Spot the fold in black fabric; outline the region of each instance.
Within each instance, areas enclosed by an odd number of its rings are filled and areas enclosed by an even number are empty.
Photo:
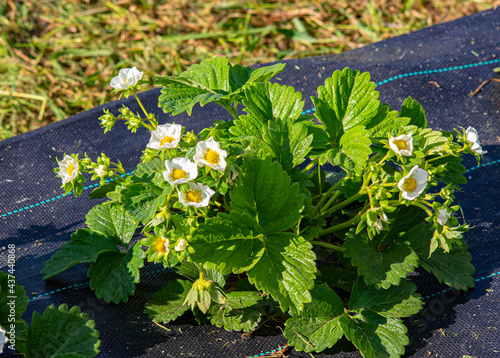
[[[494,9],[461,19],[384,41],[342,54],[288,61],[285,72],[278,75],[277,82],[291,86],[303,92],[308,114],[314,109],[309,97],[337,69],[348,67],[370,72],[382,100],[398,110],[406,96],[411,96],[424,106],[430,127],[447,130],[460,126],[473,126],[478,130],[483,148],[488,150],[480,167],[472,156],[465,161],[468,182],[456,196],[467,222],[476,227],[465,235],[476,269],[476,288],[467,293],[459,292],[439,283],[434,277],[420,270],[411,279],[416,282],[425,301],[425,307],[422,312],[406,321],[410,343],[406,357],[493,357],[500,354],[499,326],[500,280],[500,248],[498,236],[500,221],[500,147],[500,84],[490,82],[474,97],[469,96],[482,82],[494,76],[493,68],[500,67],[500,9]],[[209,325],[197,326],[187,317],[170,326],[170,332],[155,325],[143,313],[145,302],[174,275],[158,266],[146,265],[134,296],[128,302],[117,305],[104,303],[96,299],[88,284],[87,265],[78,265],[44,282],[40,273],[44,263],[65,242],[76,229],[84,226],[85,214],[97,203],[87,197],[97,182],[88,182],[82,197],[63,196],[59,178],[55,178],[52,171],[57,164],[55,157],[62,158],[64,153],[86,153],[93,159],[103,152],[113,159],[120,159],[128,171],[133,171],[149,139],[149,133],[142,129],[131,135],[120,122],[104,136],[98,120],[104,107],[116,114],[123,103],[136,112],[140,111],[133,97],[104,105],[73,116],[61,122],[0,142],[0,247],[15,244],[17,249],[16,276],[30,298],[30,304],[24,318],[29,322],[33,311],[43,312],[48,305],[66,303],[70,306],[79,305],[95,322],[102,341],[100,357],[120,358],[131,357],[232,357],[236,358],[257,357],[275,352],[288,343],[277,328],[258,333],[244,342],[240,332],[231,332]],[[160,115],[162,123],[175,121],[196,132],[209,125],[216,119],[229,120],[229,115],[214,105],[195,107],[192,117],[166,115],[157,107],[159,90],[155,89],[139,95],[148,110]],[[348,341],[341,341],[337,346],[313,357],[361,357]],[[0,269],[7,271],[7,250],[0,248]],[[288,357],[310,357],[309,354],[288,350]],[[5,348],[3,356],[14,357],[13,352]]]

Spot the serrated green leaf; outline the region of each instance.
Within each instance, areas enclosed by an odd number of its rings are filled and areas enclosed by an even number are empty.
[[[121,190],[121,200],[123,203],[123,207],[126,211],[133,219],[135,223],[141,223],[145,224],[152,218],[158,207],[158,206],[162,204],[168,192],[172,190],[170,187],[164,190],[151,182],[152,177],[133,177],[130,184],[127,184],[125,188]]]
[[[201,224],[194,232],[188,248],[192,260],[196,262],[201,262],[208,263],[209,268],[215,267],[224,274],[235,273],[241,273],[253,267],[262,255],[263,245],[261,240],[259,240],[260,229],[258,225],[252,217],[246,213],[241,214],[235,211],[231,211],[230,215],[226,214],[219,214],[216,218],[208,219],[205,224]]]
[[[56,356],[75,357],[67,354],[78,354],[87,358],[94,358],[99,352],[100,341],[98,338],[99,334],[94,328],[95,324],[94,321],[88,319],[88,314],[82,313],[79,307],[74,305],[70,310],[66,304],[62,304],[58,309],[52,304],[44,311],[43,316],[39,313],[35,311],[32,315],[31,325],[26,327],[26,358],[51,357]]]
[[[323,286],[317,286],[311,291],[312,301],[304,305],[304,310],[299,315],[295,315],[286,321],[284,334],[294,348],[299,351],[314,352],[312,351],[320,352],[327,348],[331,347],[342,337],[343,333],[339,319],[344,310],[343,302],[335,292]]]
[[[240,330],[246,332],[251,331],[256,328],[261,319],[263,311],[259,304],[262,299],[260,292],[250,291],[232,291],[227,295],[225,304],[220,306],[213,306],[214,308],[210,311],[213,315],[211,318],[211,323],[217,326],[222,327],[229,331]]]
[[[411,248],[402,242],[398,242],[392,243],[389,248],[378,247],[383,239],[378,235],[370,241],[365,233],[365,231],[357,235],[349,235],[343,246],[346,248],[344,255],[351,258],[352,264],[357,267],[358,274],[363,276],[367,285],[373,285],[378,289],[382,288],[387,289],[392,285],[396,285],[400,284],[402,278],[407,277],[408,273],[414,271],[418,266],[418,256]]]
[[[231,89],[233,93],[246,87],[252,83],[261,82],[266,82],[277,74],[283,71],[285,64],[277,64],[269,66],[259,67],[261,68],[254,69],[237,64],[232,66],[229,71],[229,77]]]
[[[303,307],[303,303],[310,302],[311,298],[309,290],[314,287],[314,281],[316,269],[315,260],[316,258],[310,243],[306,241],[301,237],[291,233],[277,233],[267,235],[261,239],[264,245],[261,258],[247,273],[249,280],[256,288],[269,294],[280,303],[280,307],[285,312],[290,309],[293,313],[301,311]]]
[[[300,211],[303,205],[304,196],[299,193],[301,187],[297,184],[291,184],[291,179],[278,163],[272,162],[270,158],[262,160],[245,158],[242,167],[242,172],[235,183],[235,188],[230,192],[231,204],[232,209],[242,213],[246,213],[255,218],[261,228],[263,234],[275,233],[289,229],[293,225],[297,223],[300,217]]]
[[[474,267],[471,263],[472,257],[467,250],[468,246],[465,242],[460,246],[451,249],[449,253],[444,252],[441,248],[437,248],[429,257],[429,252],[430,245],[434,232],[431,228],[431,225],[426,225],[422,223],[409,231],[404,237],[409,243],[418,255],[420,265],[426,270],[434,274],[440,282],[443,282],[452,287],[466,291],[474,286],[475,281],[473,275],[475,271]]]
[[[186,297],[192,286],[192,282],[184,280],[174,280],[169,282],[158,291],[154,295],[146,304],[144,313],[157,322],[169,323],[182,315],[185,311],[189,309],[189,305],[184,304]]]
[[[388,104],[383,104],[378,110],[376,116],[366,125],[366,129],[370,132],[370,137],[382,137],[387,138],[389,133],[395,135],[399,133],[403,127],[407,126],[410,122],[410,118],[404,117],[399,117],[399,113],[396,111],[392,111]]]
[[[408,207],[404,206],[400,206],[394,214],[389,214],[389,218],[393,219],[390,225],[390,229],[388,233],[384,233],[386,242],[391,242],[397,239],[403,235],[412,228],[423,222],[428,216],[426,212],[419,207],[411,206]]]
[[[366,309],[380,314],[386,317],[408,317],[419,312],[423,305],[420,295],[416,293],[417,286],[411,282],[403,281],[397,286],[392,286],[385,290],[382,289],[378,290],[373,286],[367,286],[363,279],[359,278],[353,288],[348,307],[352,310],[356,310],[360,311]]]
[[[15,321],[18,321],[26,310],[28,303],[28,298],[23,286],[19,286],[15,277],[9,274],[0,271],[0,326],[1,326],[8,330],[9,325]],[[11,310],[14,310],[14,315],[11,315]]]
[[[371,153],[370,144],[369,133],[363,126],[357,126],[346,131],[340,139],[339,145],[331,150],[329,156],[329,161],[334,165],[339,166],[346,171],[350,171],[364,167]]]
[[[159,173],[161,173],[166,170],[164,161],[158,158],[154,158],[154,159],[146,163],[139,163],[135,171],[135,175],[139,177],[141,177],[145,174],[149,175]]]
[[[404,102],[401,109],[401,117],[406,117],[410,118],[409,125],[414,125],[421,128],[427,128],[427,122],[424,109],[417,101],[412,99],[412,97],[407,97]]]
[[[81,263],[95,262],[97,258],[100,254],[105,252],[118,253],[119,251],[118,247],[112,242],[102,235],[87,229],[79,229],[71,235],[71,241],[67,242],[62,245],[60,250],[53,254],[51,258],[44,263],[44,267],[41,272],[44,280],[62,272],[75,265]]]
[[[88,271],[88,276],[90,279],[90,288],[95,291],[96,296],[108,303],[110,302],[119,303],[128,301],[128,297],[134,294],[135,290],[135,283],[139,282],[140,273],[139,270],[143,265],[145,255],[144,251],[140,248],[140,241],[126,253],[120,252],[107,252],[101,253]]]
[[[332,76],[325,81],[325,85],[318,88],[318,98],[312,98],[316,111],[316,117],[325,125],[330,136],[330,140],[334,146],[338,144],[344,132],[359,125],[366,126],[376,114],[380,104],[378,100],[378,93],[375,89],[375,84],[369,81],[370,77],[369,73],[364,73],[360,75],[358,71],[353,71],[346,67],[343,71],[336,70]]]
[[[106,195],[110,192],[114,191],[117,185],[119,184],[118,181],[112,180],[97,188],[93,190],[89,196],[92,199],[98,199],[106,197]]]
[[[343,316],[340,319],[342,329],[345,335],[358,349],[364,358],[398,358],[403,355],[405,351],[404,347],[410,342],[406,334],[407,330],[399,318],[384,317],[376,313],[368,311],[355,317]]]
[[[128,245],[135,232],[137,226],[132,219],[127,214],[121,205],[110,205],[98,204],[92,208],[86,216],[86,225],[93,231],[101,234],[116,244],[123,245]]]

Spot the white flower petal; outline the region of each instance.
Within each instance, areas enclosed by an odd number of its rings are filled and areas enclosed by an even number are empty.
[[[389,145],[392,150],[397,154],[403,156],[411,156],[413,152],[413,140],[411,132],[410,134],[406,134],[395,137],[391,137],[389,140]]]
[[[441,209],[438,210],[437,217],[437,222],[441,225],[445,225],[451,215],[451,212],[446,209],[441,208]]]
[[[77,160],[67,155],[59,163],[59,174],[62,179],[62,184],[64,185],[70,182],[77,177],[79,170],[79,165]]]
[[[176,148],[178,145],[181,137],[182,131],[182,126],[177,124],[167,124],[163,125],[159,125],[156,130],[152,131],[149,143],[147,145],[148,148],[159,150]]]
[[[227,164],[225,160],[227,156],[227,151],[220,148],[220,144],[213,139],[211,136],[208,140],[204,141],[198,142],[196,148],[196,152],[193,159],[196,164],[201,167],[207,165],[215,170],[224,171],[226,168]]]
[[[398,187],[402,192],[403,199],[412,200],[419,196],[424,190],[427,184],[428,174],[425,170],[418,167],[416,164],[410,171],[407,176],[403,177],[398,183]],[[410,191],[406,191],[404,187],[407,180],[414,180],[415,187]]]
[[[182,238],[177,243],[175,247],[175,251],[184,251],[188,244],[186,239]]]
[[[121,90],[127,89],[128,87],[136,85],[141,78],[142,80],[143,72],[138,71],[136,67],[131,68],[120,69],[118,76],[114,77],[110,82],[110,86],[116,89]]]
[[[469,141],[471,146],[471,150],[480,155],[487,153],[487,151],[483,151],[479,141],[478,134],[477,130],[469,125],[465,132],[467,140],[468,141]]]
[[[198,172],[198,168],[196,164],[192,162],[187,158],[175,158],[171,161],[167,160],[165,161],[166,171],[163,172],[164,179],[170,183],[170,185],[182,184],[190,181],[196,179]],[[175,178],[176,172],[177,170],[183,171],[179,173],[186,177]]]
[[[181,192],[177,189],[180,202],[185,206],[204,207],[208,207],[211,196],[216,193],[210,188],[200,183],[189,182],[190,190],[186,193]],[[191,200],[189,196],[190,191],[193,191],[196,196],[198,196],[198,201]]]
[[[0,327],[0,353],[3,353],[4,344],[7,344],[9,340],[6,334],[7,331]]]

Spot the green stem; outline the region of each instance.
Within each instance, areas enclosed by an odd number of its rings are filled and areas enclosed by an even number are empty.
[[[340,191],[336,191],[326,203],[322,208],[321,206],[320,212],[324,212],[325,211],[333,204],[340,194]]]
[[[410,204],[411,206],[415,206],[420,208],[425,211],[426,211],[426,213],[430,216],[434,215],[433,214],[428,208],[420,203],[415,202],[411,202]]]
[[[238,121],[239,117],[236,109],[237,103],[234,108],[229,105],[231,104],[218,103],[227,110],[232,116],[236,121],[237,119]]]
[[[332,233],[336,231],[342,230],[350,227],[358,223],[361,219],[361,215],[358,214],[358,215],[347,221],[324,230],[319,233],[319,236],[324,236]]]
[[[135,91],[134,90],[132,91],[138,103],[142,109],[144,113],[146,116],[146,118],[149,118],[149,114],[148,113],[145,109],[142,103],[138,97]]]
[[[433,158],[432,158],[428,160],[426,160],[426,163],[429,163],[433,161],[448,157],[449,156],[451,156],[451,154],[447,153],[449,154],[447,154]]]
[[[326,201],[328,200],[330,195],[341,186],[342,182],[342,180],[338,180],[340,181],[338,182],[329,189],[322,197],[318,203],[316,207],[316,212],[320,209],[322,209],[325,202]]]
[[[319,163],[319,158],[317,158],[310,163],[300,172],[305,173],[306,173],[311,169],[317,164]]]
[[[331,244],[325,242],[319,241],[311,241],[310,243],[313,245],[320,246],[334,250],[340,252],[344,252],[346,249],[342,247]]]
[[[331,214],[339,210],[353,202],[358,199],[363,195],[362,193],[358,193],[336,205],[330,209],[322,213],[321,212],[322,216],[326,216]]]

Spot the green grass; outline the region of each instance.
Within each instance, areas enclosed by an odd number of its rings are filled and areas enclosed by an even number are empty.
[[[135,66],[148,74],[178,74],[192,64],[213,56],[226,56],[230,61],[247,65],[272,61],[341,52],[500,5],[500,0],[443,0],[439,1],[417,0],[384,1],[380,0],[292,1],[220,1],[174,0],[164,1],[142,0],[88,1],[78,0],[29,0],[21,2],[9,0],[0,2],[0,140],[67,117],[73,114],[115,99],[110,94],[109,80],[122,68]]]

